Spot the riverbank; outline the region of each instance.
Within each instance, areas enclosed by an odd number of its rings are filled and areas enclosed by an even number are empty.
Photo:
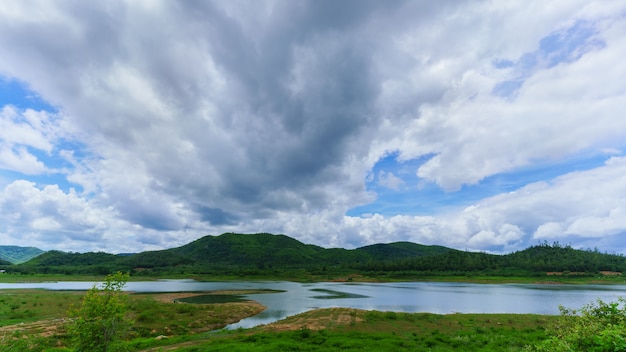
[[[584,285],[593,284],[622,285],[626,284],[626,277],[619,275],[602,275],[592,276],[570,275],[550,275],[530,277],[508,276],[418,276],[397,278],[386,276],[368,276],[355,273],[356,274],[329,276],[330,275],[282,276],[238,275],[219,276],[215,275],[183,275],[149,276],[134,275],[130,277],[130,282],[191,279],[203,282],[256,281],[286,281],[303,283],[308,282],[377,282],[381,283],[398,282],[454,282],[486,284],[575,284]],[[102,276],[86,275],[33,274],[31,275],[2,273],[0,277],[0,283],[32,283],[69,281],[86,282],[100,282],[103,278]]]

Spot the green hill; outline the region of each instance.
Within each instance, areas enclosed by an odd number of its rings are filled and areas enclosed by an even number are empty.
[[[0,246],[0,260],[3,260],[15,264],[23,263],[45,252],[39,248],[33,247],[7,246]]]
[[[394,242],[396,243],[384,244],[375,244],[358,248],[357,250],[367,253],[371,256],[373,260],[394,260],[415,257],[419,257],[442,254],[450,251],[453,249],[441,246],[430,246],[412,243],[410,242]]]
[[[121,255],[102,253],[68,253],[57,251],[47,252],[19,265],[12,266],[11,271],[29,273],[104,274],[119,270],[149,275],[177,274],[230,275],[257,275],[283,277],[291,273],[319,275],[341,275],[359,273],[376,277],[385,276],[400,278],[455,275],[518,276],[545,276],[549,272],[556,272],[595,275],[602,271],[626,272],[626,256],[574,249],[568,246],[540,244],[514,253],[503,255],[462,251],[440,246],[429,246],[407,242],[369,245],[355,249],[327,248],[303,243],[291,237],[266,233],[252,234],[226,233],[218,236],[206,236],[178,248]]]
[[[25,263],[29,265],[50,266],[75,266],[94,265],[110,263],[117,258],[115,255],[102,252],[89,252],[85,253],[67,252],[52,250],[38,256]]]
[[[622,255],[603,253],[596,250],[579,250],[575,249],[570,246],[564,246],[557,243],[550,245],[545,243],[537,246],[530,247],[524,250],[513,253],[507,256],[509,262],[517,263],[529,270],[540,271],[559,271],[582,272],[613,271],[626,272],[626,258]]]
[[[243,234],[228,233],[218,236],[206,236],[179,248],[169,250],[174,254],[190,258],[196,261],[201,261],[224,265],[246,265],[260,267],[293,267],[335,265],[361,263],[376,261],[396,260],[403,258],[433,255],[447,252],[452,249],[439,246],[427,246],[404,242],[372,245],[351,250],[336,248],[327,249],[316,245],[306,244],[285,235],[276,235],[267,233],[251,234]]]
[[[316,245],[306,244],[285,235],[276,235],[267,233],[245,234],[226,233],[218,236],[206,236],[180,247],[164,250],[143,252],[134,254],[116,255],[104,253],[69,253],[57,251],[48,252],[23,264],[18,270],[25,272],[38,272],[85,273],[92,272],[96,273],[115,270],[127,270],[163,273],[170,272],[217,272],[222,273],[229,272],[234,273],[240,270],[254,271],[273,270],[317,270],[323,268],[347,268],[372,262],[383,262],[416,257],[429,256],[444,253],[452,249],[439,246],[426,246],[405,242],[400,242],[389,244],[379,244],[350,250],[339,248],[327,249]]]
[[[183,255],[198,261],[206,261],[217,264],[232,264],[257,266],[262,265],[283,265],[290,266],[296,264],[307,264],[319,259],[320,255],[325,249],[312,245],[307,245],[293,238],[283,235],[276,235],[265,233],[254,234],[250,235],[244,234],[225,233],[219,236],[206,236],[184,246],[171,250],[175,254]]]

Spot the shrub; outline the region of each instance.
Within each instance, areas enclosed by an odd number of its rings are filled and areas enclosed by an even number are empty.
[[[534,346],[530,346],[526,350],[535,351],[548,351],[552,352],[567,351],[594,351],[598,352],[611,351],[626,351],[626,302],[625,298],[619,298],[616,302],[606,303],[601,300],[584,306],[579,310],[568,309],[560,305],[561,317],[560,322],[549,332],[551,336],[546,340]]]
[[[131,326],[131,322],[125,318],[127,307],[126,296],[121,292],[130,275],[119,272],[105,277],[105,281],[100,287],[94,286],[86,294],[79,309],[69,311],[72,319],[68,330],[76,346],[76,351],[102,352],[111,351],[119,340],[123,337]]]

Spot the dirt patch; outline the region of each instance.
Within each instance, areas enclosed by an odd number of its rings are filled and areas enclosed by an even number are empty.
[[[605,276],[621,276],[622,274],[622,272],[610,271],[600,271],[601,274]]]
[[[0,327],[0,336],[11,336],[23,334],[28,335],[36,334],[36,335],[44,337],[49,337],[58,333],[60,329],[65,323],[65,319],[47,319],[45,320],[40,320],[35,322],[10,325]]]
[[[292,316],[280,321],[259,327],[260,330],[275,331],[288,331],[299,330],[304,328],[312,330],[322,330],[330,327],[345,326],[361,322],[363,321],[362,314],[359,314],[360,310],[344,308],[329,308],[325,309],[319,309]]]
[[[261,331],[268,332],[291,331],[306,329],[315,331],[333,327],[346,326],[364,321],[363,316],[366,311],[362,310],[345,308],[330,308],[326,309],[318,309],[292,316],[277,322],[260,326],[249,330],[244,334],[253,334]],[[141,352],[152,352],[175,351],[183,347],[188,347],[200,344],[203,341],[190,341],[167,346],[162,346],[144,350]],[[229,303],[232,304],[242,304],[240,303]]]
[[[192,297],[201,295],[212,294],[209,292],[178,292],[174,293],[169,293],[147,294],[140,294],[151,297],[160,302],[167,303],[174,303],[174,301],[181,298]]]

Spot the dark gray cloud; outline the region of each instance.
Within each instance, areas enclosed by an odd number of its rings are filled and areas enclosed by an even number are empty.
[[[471,211],[427,217],[346,217],[347,209],[375,200],[375,194],[366,190],[366,179],[380,158],[393,153],[401,161],[429,156],[415,171],[421,182],[432,182],[451,192],[495,174],[513,171],[532,162],[605,148],[621,149],[626,128],[615,121],[614,115],[623,109],[623,86],[616,82],[624,74],[615,58],[621,55],[623,28],[614,14],[624,10],[618,3],[602,6],[580,0],[514,5],[480,1],[150,1],[117,1],[98,4],[82,1],[7,1],[0,9],[0,74],[22,82],[58,109],[53,133],[36,131],[46,152],[67,158],[63,173],[85,193],[53,192],[7,179],[0,197],[7,234],[19,226],[35,234],[83,231],[83,237],[103,241],[128,237],[149,248],[181,243],[212,231],[280,231],[318,244],[339,245],[410,239],[430,243],[445,238],[446,244],[479,248],[510,247],[537,232],[537,237],[588,230],[595,217],[573,224],[558,218],[573,214],[584,219],[587,214],[571,207],[552,207],[549,218],[508,210],[523,201],[518,198],[493,206],[490,199],[481,204],[491,212]],[[48,169],[21,141],[0,144],[0,165],[36,175]],[[61,140],[85,147],[74,155]],[[391,187],[407,180],[391,180],[392,173],[382,174]],[[35,203],[12,192],[16,189],[26,190]],[[79,217],[54,209],[83,209]],[[18,220],[8,208],[14,205],[23,210]],[[3,118],[8,131],[17,124]],[[545,200],[532,198],[541,210]],[[596,67],[613,67],[610,75]]]

